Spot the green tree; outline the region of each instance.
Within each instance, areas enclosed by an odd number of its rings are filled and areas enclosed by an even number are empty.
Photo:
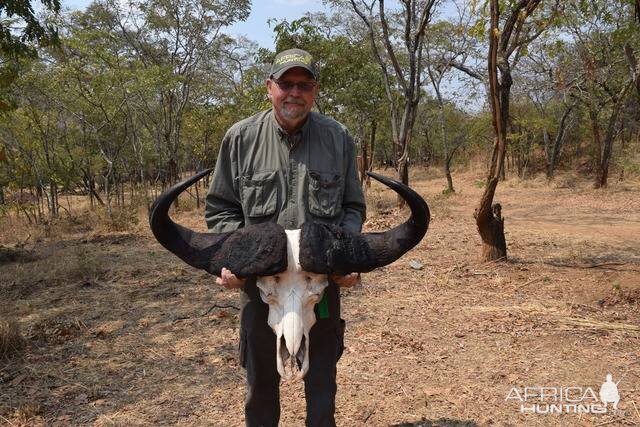
[[[222,32],[224,28],[248,17],[251,3],[247,0],[147,0],[137,3],[130,3],[126,9],[114,1],[109,0],[104,3],[96,3],[95,8],[104,9],[103,25],[112,30],[136,59],[143,63],[147,76],[152,75],[155,92],[142,106],[153,127],[159,155],[158,169],[161,173],[161,180],[165,183],[173,182],[178,178],[181,155],[181,135],[183,116],[189,105],[196,86],[202,81],[201,74],[206,67],[205,63],[215,60],[229,40]]]
[[[596,1],[587,2],[577,1],[568,2],[565,27],[571,39],[565,46],[570,51],[572,78],[576,87],[574,96],[587,111],[592,133],[593,145],[593,163],[596,171],[595,188],[606,187],[613,150],[613,145],[621,123],[620,118],[629,94],[639,81],[635,52],[640,48],[639,25],[634,21],[632,4],[627,0],[607,1]]]
[[[4,0],[0,4],[0,54],[7,56],[34,56],[36,52],[31,43],[36,42],[42,45],[58,42],[58,31],[55,25],[40,22],[36,17],[30,0]],[[60,0],[40,0],[45,9],[54,14],[58,13],[60,9]]]
[[[47,22],[41,23],[36,17],[30,0],[3,0],[0,4],[0,114],[11,109],[15,106],[15,100],[10,96],[11,86],[28,65],[24,63],[26,58],[34,58],[36,54],[35,44],[45,45],[58,43],[58,31],[55,25]],[[55,15],[60,11],[60,0],[42,0],[42,4],[48,12]]]

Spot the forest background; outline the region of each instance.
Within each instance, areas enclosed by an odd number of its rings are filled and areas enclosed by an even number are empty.
[[[505,165],[500,172],[526,178],[542,172],[551,180],[558,167],[592,177],[596,187],[605,187],[612,168],[616,181],[639,172],[640,106],[638,6],[636,1],[420,1],[397,3],[344,1],[326,2],[332,13],[311,13],[296,21],[272,20],[276,50],[297,46],[307,49],[320,61],[322,90],[315,107],[347,125],[357,142],[362,172],[375,166],[395,167],[405,183],[409,165],[439,166],[449,180],[445,192],[455,192],[455,167],[492,163],[491,150],[497,140],[489,70],[491,6],[498,6],[495,34],[498,43],[497,68],[501,77],[496,92],[503,91]],[[4,38],[0,74],[0,204],[2,215],[13,212],[36,224],[57,217],[65,208],[60,195],[85,195],[92,208],[104,209],[106,220],[151,203],[157,193],[187,172],[214,166],[221,138],[232,123],[269,106],[263,83],[274,52],[244,37],[233,37],[224,32],[233,24],[247,19],[252,3],[245,0],[149,0],[133,2],[95,1],[81,11],[59,12],[59,4],[47,2],[38,23],[43,33],[29,35],[19,14],[2,20]]]

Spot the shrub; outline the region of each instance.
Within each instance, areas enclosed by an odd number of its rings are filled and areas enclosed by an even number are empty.
[[[138,212],[136,208],[126,207],[128,208],[113,209],[111,220],[107,219],[107,229],[111,231],[121,232],[130,230],[136,226],[139,222]]]

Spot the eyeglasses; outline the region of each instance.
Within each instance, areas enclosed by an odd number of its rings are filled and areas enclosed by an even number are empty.
[[[273,80],[278,86],[281,90],[286,92],[291,91],[296,86],[300,91],[305,92],[309,92],[313,90],[316,86],[316,82],[312,82],[308,81],[304,82],[299,82],[295,83],[283,80],[273,79]]]

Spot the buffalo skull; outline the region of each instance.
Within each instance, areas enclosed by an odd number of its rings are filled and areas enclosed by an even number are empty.
[[[218,276],[224,266],[241,278],[256,277],[262,300],[269,305],[268,323],[275,333],[277,342],[277,370],[284,380],[304,378],[309,366],[309,333],[315,322],[314,305],[319,302],[328,283],[328,275],[370,271],[393,262],[421,241],[428,228],[430,216],[427,204],[416,192],[398,181],[373,173],[367,174],[397,192],[407,202],[412,214],[407,221],[388,231],[372,233],[355,233],[337,226],[318,223],[306,223],[298,230],[285,230],[279,225],[272,223],[250,225],[232,232],[218,233],[196,232],[173,222],[168,214],[169,207],[181,192],[212,170],[207,169],[177,184],[160,195],[151,208],[150,225],[154,235],[161,244],[188,264]]]

